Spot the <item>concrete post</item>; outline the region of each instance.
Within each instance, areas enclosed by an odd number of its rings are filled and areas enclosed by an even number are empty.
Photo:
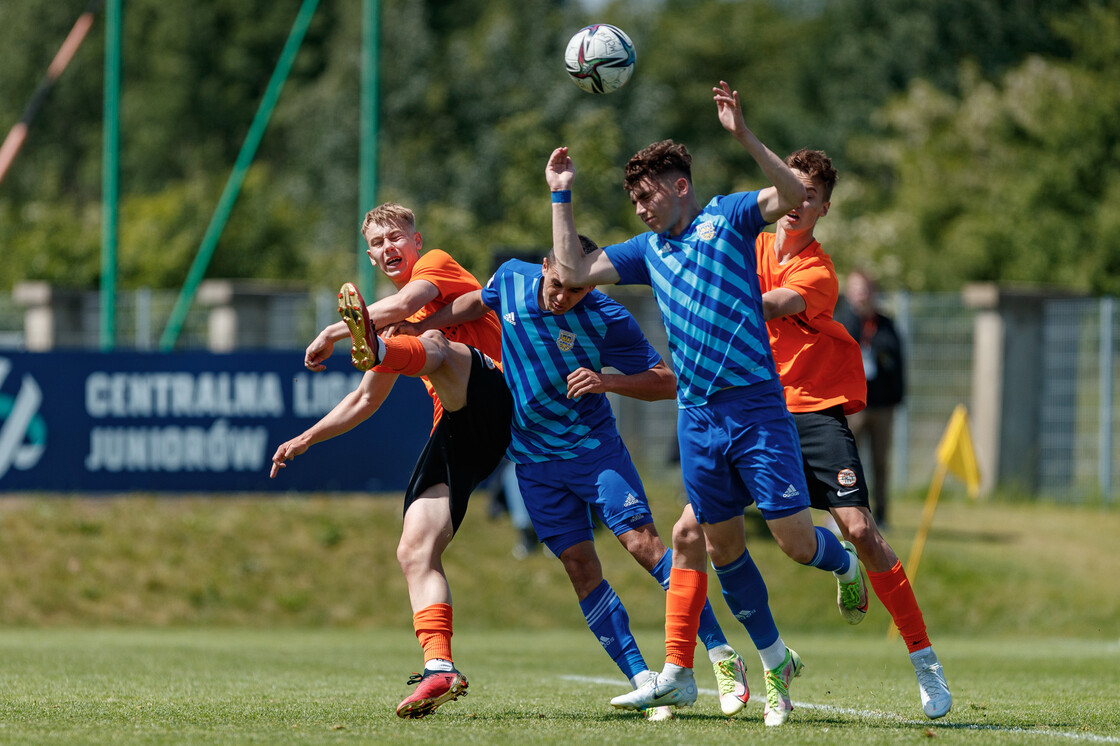
[[[98,321],[96,305],[86,309],[89,293],[74,289],[60,288],[41,281],[24,281],[16,284],[13,289],[13,301],[26,309],[24,313],[24,338],[26,349],[30,351],[46,351],[57,348],[69,348],[82,347],[88,339],[95,339]]]
[[[307,296],[307,288],[298,285],[263,281],[214,279],[204,281],[200,284],[197,297],[198,304],[210,307],[208,323],[208,349],[214,352],[228,352],[239,349],[286,348],[291,346],[292,330],[278,328],[278,323],[290,324],[290,315],[279,312],[283,305],[304,302]]]
[[[1046,300],[1071,297],[1069,293],[1049,288],[1014,288],[985,283],[966,286],[962,294],[965,305],[976,309],[973,347],[972,399],[970,410],[972,433],[981,479],[981,492],[987,494],[997,487],[1020,490],[1032,495],[1039,486],[1040,437],[1043,373],[1043,323]]]

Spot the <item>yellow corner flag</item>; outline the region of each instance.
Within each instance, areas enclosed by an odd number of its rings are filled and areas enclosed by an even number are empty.
[[[957,404],[936,451],[936,467],[927,497],[920,526],[915,537],[905,568],[909,581],[914,583],[926,541],[930,530],[946,471],[953,473],[965,482],[972,498],[976,498],[979,492],[980,476],[968,426],[967,410],[963,404]],[[888,639],[892,639],[898,632],[892,622],[888,630]]]
[[[972,498],[976,498],[979,492],[980,476],[969,430],[967,410],[963,404],[958,404],[954,410],[936,452],[938,462],[942,464],[952,473],[964,481]]]

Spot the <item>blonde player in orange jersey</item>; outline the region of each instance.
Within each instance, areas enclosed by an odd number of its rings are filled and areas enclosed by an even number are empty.
[[[470,493],[496,468],[509,443],[512,400],[500,370],[501,348],[500,330],[494,314],[417,337],[378,338],[374,330],[403,321],[419,322],[463,294],[481,289],[479,282],[443,251],[431,250],[421,256],[422,240],[412,210],[388,202],[368,212],[362,227],[371,263],[393,282],[398,291],[367,306],[354,286],[346,282],[339,294],[339,311],[344,319],[324,329],[305,351],[305,366],[312,371],[322,370],[335,342],[352,337],[352,364],[366,372],[358,386],[316,424],[279,446],[272,459],[271,477],[314,444],[347,432],[376,412],[391,390],[398,374],[422,378],[433,400],[433,430],[417,462],[405,494],[403,529],[396,553],[408,586],[416,634],[424,653],[424,671],[408,680],[418,688],[396,708],[402,718],[421,718],[467,691],[467,678],[455,668],[451,653],[452,611],[450,590],[441,558],[464,517]],[[400,456],[390,450],[382,455],[394,459]]]

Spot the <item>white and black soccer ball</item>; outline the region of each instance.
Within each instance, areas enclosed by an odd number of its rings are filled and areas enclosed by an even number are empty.
[[[607,24],[594,24],[581,29],[569,41],[565,51],[565,64],[568,73],[576,84],[584,91],[595,94],[606,94],[621,88],[631,78],[636,60],[635,48],[627,34],[617,27]]]

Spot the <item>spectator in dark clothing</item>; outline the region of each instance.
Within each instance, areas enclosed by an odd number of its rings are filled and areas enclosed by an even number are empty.
[[[877,289],[873,278],[865,272],[853,271],[848,275],[845,288],[846,307],[838,310],[835,318],[841,322],[856,341],[860,344],[867,383],[867,408],[848,417],[848,423],[859,444],[869,446],[872,466],[871,499],[872,514],[881,530],[886,529],[888,511],[891,450],[895,409],[903,400],[905,391],[903,354],[901,338],[892,320],[878,309]]]

